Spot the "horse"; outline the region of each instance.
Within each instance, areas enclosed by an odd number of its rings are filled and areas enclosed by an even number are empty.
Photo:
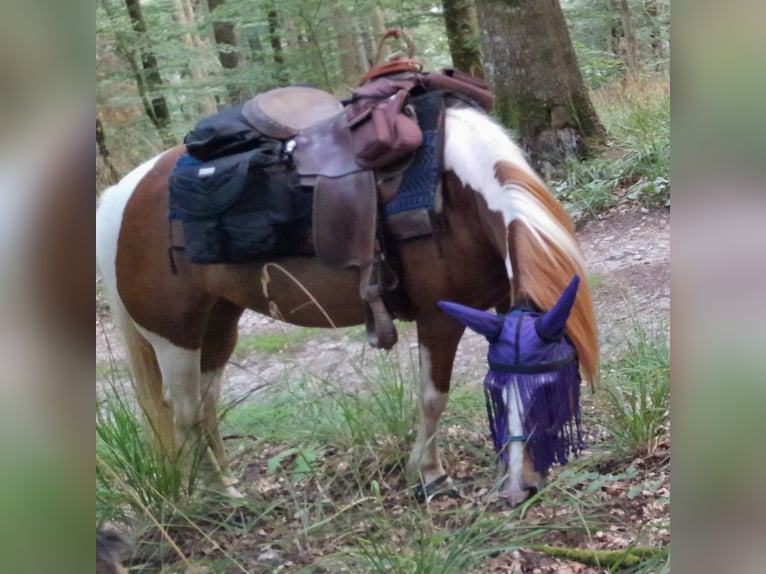
[[[169,258],[173,245],[168,233],[168,188],[172,170],[185,149],[181,144],[143,163],[101,195],[97,212],[97,262],[114,318],[122,328],[138,399],[162,449],[175,453],[183,445],[202,444],[226,493],[237,497],[236,481],[224,466],[224,447],[218,431],[216,410],[223,370],[236,345],[238,320],[246,308],[293,324],[312,327],[349,326],[365,323],[365,308],[359,292],[359,269],[328,267],[312,255],[286,256],[276,260],[229,264],[192,264],[181,253]],[[598,335],[584,263],[569,216],[528,162],[508,131],[481,110],[451,100],[444,114],[444,157],[440,194],[434,212],[437,234],[391,245],[387,256],[396,263],[401,291],[409,302],[410,318],[416,323],[419,363],[419,426],[407,465],[407,474],[431,492],[448,479],[436,440],[437,427],[448,402],[453,361],[465,326],[440,309],[438,301],[446,300],[477,308],[504,312],[523,300],[542,310],[551,309],[575,274],[583,278],[565,330],[576,349],[584,379],[594,386],[598,379]],[[509,464],[506,469],[517,487],[506,495],[512,505],[519,504],[544,483],[544,475],[532,467],[526,447],[523,465]]]

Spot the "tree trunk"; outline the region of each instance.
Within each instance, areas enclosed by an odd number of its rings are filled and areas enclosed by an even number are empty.
[[[108,174],[108,180],[109,184],[116,184],[119,180],[119,175],[110,158],[110,152],[107,146],[102,124],[99,118],[96,118],[96,141],[98,154],[102,159],[103,163],[107,170]]]
[[[216,17],[216,9],[224,4],[225,0],[208,0],[208,6],[212,16],[214,37],[217,46],[219,46],[218,57],[227,79],[227,90],[229,103],[236,103],[245,100],[247,90],[237,81],[235,76],[241,57],[238,47],[236,30],[234,22],[222,20]]]
[[[219,69],[217,62],[211,66],[211,61],[202,51],[205,45],[199,34],[193,31],[197,28],[193,7],[190,0],[173,0],[175,16],[180,26],[188,30],[182,34],[185,45],[189,50],[188,68],[193,80],[203,84],[207,79],[214,65],[216,73]],[[198,112],[203,115],[210,115],[217,112],[217,106],[213,97],[200,95],[196,103]]]
[[[152,51],[147,48],[140,51],[141,71],[134,69],[138,90],[147,114],[159,132],[164,144],[175,143],[169,131],[171,123],[169,110],[165,96],[161,94],[163,84],[156,57]],[[132,28],[136,34],[146,35],[147,29],[142,14],[139,0],[126,0],[126,5]],[[135,63],[134,51],[128,56],[133,58]]]
[[[385,18],[382,9],[378,6],[376,6],[373,12],[373,18],[375,34],[375,39],[373,43],[373,49],[371,57],[371,67],[386,61],[391,55],[390,43],[386,43],[380,48],[379,61],[375,61],[375,58],[380,45],[380,42],[385,35],[387,30],[385,23]]]
[[[272,48],[273,60],[275,64],[275,71],[274,78],[278,86],[286,86],[289,81],[285,65],[283,52],[281,38],[278,32],[279,28],[278,23],[279,20],[275,2],[272,2],[272,8],[267,15],[270,44]]]
[[[367,47],[369,44],[369,39],[368,26],[361,19],[357,19],[355,27],[354,26],[355,33],[354,37],[355,53],[358,68],[361,72],[362,76],[368,72],[370,68],[370,64],[367,57]]]
[[[477,7],[480,30],[480,43],[484,57],[484,70],[495,94],[495,113],[502,123],[516,131],[523,148],[529,152],[536,167],[547,173],[569,154],[584,155],[604,141],[605,131],[598,119],[583,82],[559,0],[478,0]]]
[[[649,19],[650,33],[650,43],[652,54],[654,61],[654,69],[658,72],[663,70],[665,58],[663,46],[662,29],[660,18],[660,8],[657,0],[646,0],[644,4],[646,13]]]
[[[357,52],[357,39],[358,29],[354,22],[354,18],[349,9],[341,5],[335,4],[333,7],[333,13],[337,22],[344,22],[343,26],[338,28],[337,42],[339,53],[339,59],[342,76],[342,83],[349,87],[356,86],[365,73],[360,64]]]
[[[623,58],[626,66],[628,79],[631,81],[637,81],[639,74],[639,66],[636,37],[633,26],[631,13],[627,0],[620,0],[619,4],[623,30],[624,34]]]
[[[443,10],[449,47],[454,68],[483,79],[484,75],[479,47],[478,24],[475,6],[473,0],[443,0]]]

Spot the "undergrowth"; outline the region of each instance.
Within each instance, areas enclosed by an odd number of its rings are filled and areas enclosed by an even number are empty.
[[[550,181],[551,189],[576,221],[609,209],[622,200],[632,201],[648,208],[670,207],[670,108],[669,81],[665,78],[657,78],[625,86],[618,83],[608,85],[593,92],[592,99],[598,115],[607,131],[609,145],[594,156],[583,160],[570,158],[563,167],[564,177]]]
[[[670,415],[670,349],[666,330],[660,329],[653,331],[635,323],[623,350],[616,359],[607,366],[609,372],[608,383],[604,389],[611,416],[605,419],[605,425],[614,438],[614,451],[627,457],[651,455],[667,437]]]
[[[192,565],[213,572],[476,572],[508,566],[509,555],[544,551],[546,545],[560,546],[562,535],[577,548],[615,524],[604,508],[616,498],[637,503],[658,485],[630,460],[608,471],[600,467],[599,457],[585,456],[553,471],[548,486],[519,508],[510,509],[488,495],[495,479],[494,456],[488,436],[480,382],[455,380],[439,437],[444,463],[461,486],[462,499],[436,499],[427,505],[415,503],[404,470],[417,419],[417,362],[405,340],[389,354],[364,352],[356,358],[353,377],[318,377],[292,364],[286,365],[286,385],[271,387],[255,399],[225,406],[221,430],[246,499],[236,504],[221,501],[205,490],[197,465],[190,474],[155,458],[138,410],[116,390],[100,404],[97,422],[97,521],[128,526],[136,552],[130,567],[136,571],[175,572]],[[625,388],[629,381],[660,380],[666,354],[645,332],[637,329],[634,341],[627,347],[623,370],[607,369],[607,389]],[[629,568],[607,567],[602,571],[665,572],[668,552],[660,548]],[[621,428],[630,435],[628,420],[614,416],[610,430],[614,438],[606,448],[620,452]]]

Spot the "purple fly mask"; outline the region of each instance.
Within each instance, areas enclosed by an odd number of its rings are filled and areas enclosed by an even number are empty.
[[[496,451],[502,454],[504,462],[508,464],[507,446],[509,442],[524,441],[535,471],[544,475],[553,463],[566,464],[569,453],[577,456],[584,447],[580,428],[579,395],[580,380],[579,365],[575,348],[565,333],[565,325],[574,304],[579,284],[579,277],[575,276],[554,307],[546,313],[514,307],[505,315],[497,315],[450,302],[438,302],[441,309],[468,327],[487,338],[489,342],[488,358],[489,368],[484,385],[490,429]],[[509,436],[508,424],[509,416],[506,398],[514,391],[518,391],[524,435]]]

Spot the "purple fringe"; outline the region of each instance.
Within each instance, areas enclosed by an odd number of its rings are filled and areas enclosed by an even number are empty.
[[[553,463],[564,464],[568,463],[568,455],[578,456],[585,447],[582,436],[579,405],[580,383],[579,365],[576,360],[558,370],[535,374],[504,373],[491,370],[487,374],[484,385],[489,424],[496,452],[502,452],[503,462],[508,463],[507,449],[503,450],[509,437],[508,430],[508,410],[503,397],[505,388],[510,389],[517,382],[522,408],[522,425],[527,441],[527,451],[537,472],[546,473]]]

